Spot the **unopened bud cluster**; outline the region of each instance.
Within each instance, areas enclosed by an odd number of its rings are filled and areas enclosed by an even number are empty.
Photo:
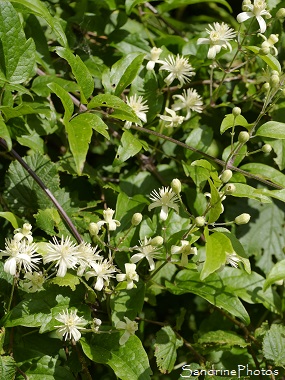
[[[141,223],[142,219],[142,214],[140,213],[137,213],[133,214],[132,218],[131,223],[133,226],[137,226]]]
[[[203,227],[205,224],[205,217],[203,216],[200,216],[196,217],[194,221],[197,227]]]
[[[280,83],[280,79],[278,71],[274,71],[276,70],[272,71],[270,79],[270,85],[274,88],[278,87]]]
[[[181,184],[180,180],[176,178],[177,179],[173,179],[171,183],[171,187],[174,193],[178,195],[179,193],[180,195],[181,189]]]
[[[270,144],[267,144],[263,145],[261,149],[262,151],[262,152],[266,153],[270,153],[272,150],[272,148]]]
[[[239,133],[238,140],[241,143],[245,143],[249,140],[250,136],[248,132],[244,131],[243,131]]]
[[[230,183],[226,185],[224,189],[225,194],[229,195],[234,193],[236,190],[236,186],[232,183]]]
[[[221,174],[220,178],[223,183],[227,183],[232,177],[233,174],[231,170],[227,169]]]
[[[239,107],[235,107],[232,109],[232,113],[234,117],[236,117],[240,115],[241,113],[241,109]]]
[[[246,224],[250,221],[250,217],[251,217],[248,213],[244,213],[240,215],[235,218],[234,222],[238,225]]]

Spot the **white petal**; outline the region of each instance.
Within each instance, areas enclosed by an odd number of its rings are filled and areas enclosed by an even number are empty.
[[[126,330],[120,339],[119,342],[120,345],[124,345],[126,343],[130,336],[130,333],[127,331]]]
[[[256,18],[259,24],[261,33],[264,33],[266,30],[266,23],[262,17],[261,16],[257,16]]]
[[[243,12],[237,15],[237,20],[240,24],[241,23],[247,20],[252,17],[254,17],[254,14],[251,12]]]
[[[160,218],[163,222],[164,221],[167,219],[168,215],[168,206],[164,205],[163,204],[161,210],[160,214]]]
[[[155,66],[155,61],[149,61],[147,64],[146,69],[149,70],[153,70]]]
[[[200,44],[210,44],[210,39],[208,38],[199,38],[197,41],[198,46]]]

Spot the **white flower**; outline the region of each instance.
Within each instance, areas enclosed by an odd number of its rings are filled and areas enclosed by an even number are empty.
[[[180,58],[179,53],[176,58],[172,55],[169,55],[167,59],[161,61],[159,62],[163,64],[162,65],[159,70],[164,70],[170,72],[170,73],[164,80],[168,86],[176,79],[178,79],[180,83],[181,84],[177,87],[181,87],[186,83],[191,81],[190,76],[191,78],[194,74],[195,76],[194,69],[189,62],[187,58],[181,57]]]
[[[55,319],[63,324],[64,325],[56,326],[54,327],[57,328],[57,333],[61,336],[66,340],[69,339],[73,339],[77,341],[81,338],[81,334],[79,330],[84,330],[84,327],[88,322],[83,319],[85,318],[77,316],[77,310],[72,310],[69,312],[67,308],[66,311],[64,311],[58,315]]]
[[[30,273],[32,272],[28,272],[24,275],[24,279],[25,280],[21,281],[21,285],[24,290],[29,293],[33,293],[43,289],[43,284],[45,280],[45,279],[44,275],[40,272],[36,272]]]
[[[184,117],[182,116],[178,116],[175,111],[165,107],[165,111],[171,115],[171,116],[160,115],[160,119],[164,120],[167,124],[165,126],[170,128],[171,127],[177,127],[177,126],[182,124],[184,120]]]
[[[160,214],[160,219],[164,221],[166,220],[168,216],[169,208],[175,209],[174,210],[178,213],[180,208],[176,205],[175,201],[176,203],[179,199],[176,193],[174,193],[172,189],[168,187],[163,187],[159,189],[159,193],[155,190],[151,191],[150,198],[153,202],[148,206],[148,211],[152,210],[153,208],[160,207],[162,208]]]
[[[101,259],[101,262],[93,263],[92,262],[90,266],[93,268],[91,270],[86,272],[85,276],[87,280],[92,277],[96,277],[97,279],[94,287],[96,291],[97,290],[100,291],[102,290],[104,286],[108,286],[109,284],[110,278],[114,277],[113,273],[115,273],[116,269],[112,262],[105,259],[106,260]]]
[[[106,208],[108,209],[103,211],[103,215],[104,221],[100,221],[96,223],[100,230],[101,228],[104,224],[107,224],[109,231],[115,231],[118,226],[120,226],[120,222],[117,220],[112,219],[113,215],[114,215],[115,211],[109,208]]]
[[[146,113],[147,112],[149,108],[146,100],[144,101],[142,96],[137,96],[136,94],[127,99],[126,97],[126,102],[132,109],[138,118],[144,122],[145,123],[147,122]],[[132,123],[131,121],[126,121],[124,127],[128,129],[131,127]],[[137,125],[136,122],[135,125]]]
[[[127,281],[127,285],[126,289],[133,289],[134,285],[134,281],[138,282],[139,281],[139,277],[137,273],[136,272],[136,264],[125,263],[125,270],[126,274],[118,274],[117,273],[116,278],[118,282],[125,281]]]
[[[98,247],[97,246],[93,247],[92,247],[90,243],[82,242],[77,247],[77,251],[75,254],[76,259],[77,257],[77,262],[79,266],[77,273],[78,276],[82,276],[83,273],[86,269],[90,267],[92,263],[97,263],[95,262],[102,259],[102,258],[98,253],[101,251],[97,251]]]
[[[172,105],[172,109],[175,111],[181,110],[182,109],[186,109],[187,113],[185,119],[186,120],[190,119],[191,115],[191,111],[194,111],[200,113],[202,112],[202,107],[203,103],[201,98],[195,89],[191,89],[189,88],[186,92],[185,88],[183,91],[183,95],[174,95],[173,98],[174,99],[176,98],[180,100]]]
[[[14,230],[14,240],[19,241],[23,239],[27,239],[28,243],[32,243],[33,239],[31,229],[32,229],[32,225],[28,223],[24,223],[23,227],[18,229]]]
[[[271,50],[273,50],[273,54],[276,56],[278,55],[278,51],[276,47],[274,45],[278,42],[279,38],[278,40],[279,35],[275,34],[271,34],[267,39],[263,34],[259,33],[258,36],[262,37],[264,40],[261,45],[261,53],[267,54],[270,53]]]
[[[153,47],[150,52],[149,57],[150,59],[146,66],[147,70],[153,70],[155,66],[156,63],[159,62],[159,57],[162,52],[162,50],[161,48]]]
[[[238,264],[241,260],[237,255],[236,253],[231,253],[233,254],[228,254],[227,253],[226,264],[230,264],[232,267],[237,268],[238,266]]]
[[[243,6],[243,10],[244,9],[248,10],[237,15],[237,20],[240,24],[241,23],[253,17],[256,17],[256,19],[259,25],[261,33],[264,33],[266,30],[266,23],[263,18],[262,16],[266,16],[264,17],[269,18],[271,17],[270,13],[266,10],[266,4],[265,0],[254,0],[254,4],[247,4]]]
[[[181,266],[186,266],[188,263],[188,255],[193,254],[193,255],[197,255],[197,248],[195,247],[191,247],[191,245],[188,241],[182,240],[181,242],[181,246],[177,246],[173,245],[171,248],[171,253],[172,255],[181,254]]]
[[[23,240],[19,241],[14,239],[5,239],[5,250],[1,250],[2,253],[0,255],[1,257],[6,256],[10,257],[4,262],[4,271],[9,274],[13,276],[22,269],[26,272],[30,272],[33,270],[39,270],[37,265],[41,259],[38,254],[35,253],[37,249],[37,245],[33,243],[31,244],[28,243],[27,240]]]
[[[209,44],[210,46],[207,57],[210,59],[214,59],[221,50],[221,48],[233,50],[229,42],[228,42],[236,36],[236,32],[225,23],[220,23],[216,22],[212,25],[208,25],[210,29],[206,29],[206,31],[209,35],[209,38],[200,38],[197,40],[197,44]]]
[[[78,263],[78,259],[76,255],[77,253],[77,248],[76,244],[75,244],[70,241],[70,237],[64,238],[63,235],[60,244],[56,238],[57,237],[53,237],[53,243],[51,242],[47,244],[47,250],[48,252],[44,255],[43,260],[44,264],[54,262],[56,267],[58,267],[57,276],[60,277],[64,277],[68,269],[74,269]]]
[[[144,258],[146,258],[148,262],[150,267],[150,271],[151,271],[155,269],[155,264],[153,258],[155,258],[160,252],[157,251],[161,248],[158,246],[151,243],[155,239],[145,237],[143,242],[140,241],[140,247],[138,246],[137,245],[136,250],[140,252],[132,256],[130,260],[132,263],[136,263]]]
[[[124,345],[127,341],[131,335],[135,335],[135,333],[138,329],[138,325],[135,321],[131,321],[129,318],[125,317],[124,318],[126,322],[120,321],[117,323],[116,328],[119,330],[125,330],[124,334],[121,337],[119,341],[120,346],[121,345]]]

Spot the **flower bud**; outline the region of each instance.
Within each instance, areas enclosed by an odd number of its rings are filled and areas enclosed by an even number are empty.
[[[89,224],[89,232],[91,236],[94,236],[98,235],[99,229],[98,225],[96,225],[98,224],[93,222]]]
[[[131,221],[131,223],[133,226],[137,226],[141,223],[142,219],[142,214],[140,213],[137,213],[133,214]]]
[[[234,117],[236,117],[240,115],[241,113],[241,109],[239,107],[235,107],[232,109],[232,113]]]
[[[235,218],[235,220],[234,220],[237,225],[247,224],[249,221],[251,217],[248,213],[244,213],[240,215]]]
[[[271,86],[275,88],[279,86],[280,82],[280,80],[279,75],[273,74],[275,75],[271,75],[270,82]]]
[[[227,169],[221,174],[220,178],[223,183],[227,183],[231,178],[233,174],[231,170]]]
[[[285,17],[285,8],[281,8],[277,11],[276,16],[276,18],[279,19],[284,19]]]
[[[264,92],[268,92],[270,89],[270,84],[267,82],[265,82],[262,87],[261,90]]]
[[[251,5],[251,1],[249,0],[244,0],[242,3],[242,11],[243,11],[245,12],[250,10],[248,6]]]
[[[230,183],[231,184],[227,184],[224,189],[225,194],[233,194],[236,190],[236,186],[234,184]]]
[[[180,194],[181,190],[181,183],[179,179],[173,179],[171,183],[171,187],[174,193],[179,194]]]
[[[262,152],[266,153],[270,153],[272,150],[272,148],[270,144],[267,144],[263,145],[261,149],[262,149]]]
[[[264,42],[264,44],[263,42],[260,51],[259,49],[259,54],[264,55],[268,55],[270,52],[270,48],[269,44]]]
[[[151,239],[150,244],[150,245],[155,246],[159,246],[163,244],[163,238],[160,236],[156,236],[155,238]]]
[[[279,39],[278,37],[280,36],[277,34],[271,34],[267,40],[269,44],[273,45],[277,43]]]
[[[238,140],[241,143],[246,143],[249,139],[250,137],[248,132],[244,131],[243,131],[239,133]]]
[[[196,217],[194,221],[197,227],[203,227],[205,224],[205,217],[203,216],[200,216]]]

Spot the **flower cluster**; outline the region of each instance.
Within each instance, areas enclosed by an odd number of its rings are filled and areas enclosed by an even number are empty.
[[[250,0],[244,0],[243,3],[243,10],[245,11],[237,15],[237,20],[240,24],[241,23],[251,18],[255,17],[259,25],[261,34],[262,32],[263,34],[266,30],[267,25],[263,17],[268,18],[266,19],[271,18],[271,14],[266,9],[267,5],[265,0],[254,0],[253,5]]]

